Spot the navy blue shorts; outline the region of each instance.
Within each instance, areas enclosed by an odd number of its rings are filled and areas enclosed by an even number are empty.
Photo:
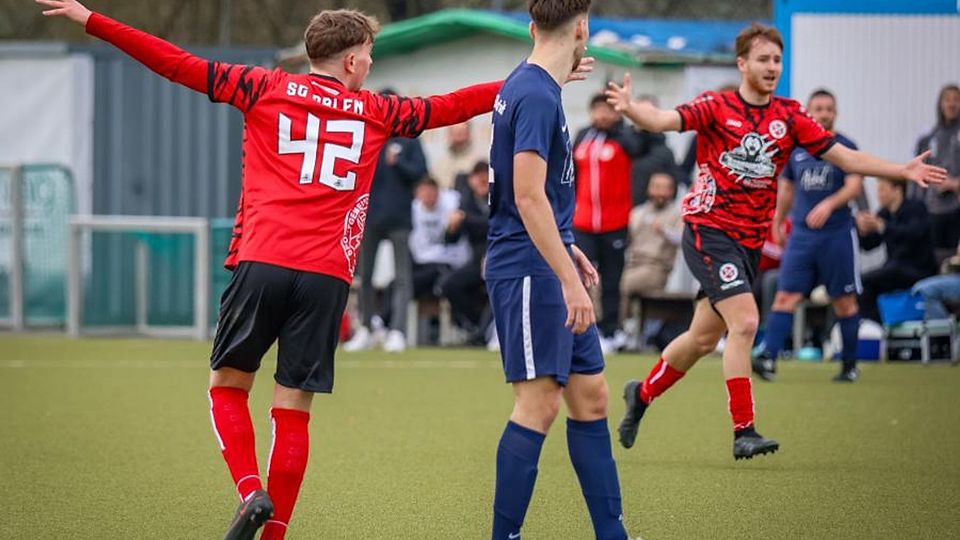
[[[830,298],[862,293],[858,260],[859,244],[856,230],[847,228],[836,231],[794,231],[787,243],[781,262],[778,285],[779,290],[807,295],[819,284],[825,285]]]
[[[597,328],[594,324],[584,333],[577,335],[564,326],[567,314],[559,280],[553,276],[528,276],[520,278],[487,280],[487,286],[497,329],[506,381],[511,383],[548,376],[554,377],[560,385],[566,385],[570,374],[596,374],[603,371],[604,365]]]

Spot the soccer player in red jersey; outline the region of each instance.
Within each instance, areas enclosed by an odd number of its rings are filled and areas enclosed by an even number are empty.
[[[304,36],[311,67],[309,74],[294,74],[254,66],[234,65],[198,58],[162,40],[93,12],[74,0],[36,0],[48,8],[43,14],[63,16],[85,26],[87,33],[110,42],[158,74],[241,110],[245,114],[243,188],[226,265],[235,272],[222,298],[218,325],[212,353],[209,395],[214,431],[242,502],[226,538],[251,538],[265,524],[262,539],[283,539],[303,480],[309,450],[308,421],[313,394],[332,392],[337,335],[363,234],[372,178],[380,150],[390,136],[415,137],[426,129],[456,124],[491,110],[500,82],[477,85],[444,95],[422,98],[379,95],[361,89],[372,63],[371,52],[378,21],[354,10],[324,11],[313,17]],[[279,351],[272,408],[273,438],[268,467],[267,492],[262,487],[247,399],[263,354],[278,339]]]
[[[751,351],[758,324],[758,309],[751,291],[760,251],[775,212],[777,180],[796,145],[850,173],[910,180],[922,185],[945,179],[945,169],[924,164],[927,152],[904,164],[895,164],[836,143],[834,135],[817,124],[797,101],[772,95],[782,72],[782,39],[777,29],[755,24],[742,31],[736,39],[737,67],[743,76],[738,91],[708,92],[674,110],[661,110],[649,103],[632,102],[629,73],[621,86],[611,82],[607,94],[609,102],[641,128],[652,132],[696,130],[698,178],[683,202],[685,226],[682,248],[685,260],[702,287],[690,329],[670,343],[645,381],[628,381],[624,394],[627,410],[618,430],[622,446],[633,446],[641,419],[650,402],[679,380],[700,358],[713,351],[725,330],[728,338],[723,355],[723,369],[734,427],[733,458],[741,459],[778,450],[778,442],[759,436],[754,427],[754,404],[751,385]]]

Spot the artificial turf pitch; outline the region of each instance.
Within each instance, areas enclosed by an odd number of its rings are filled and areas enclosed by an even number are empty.
[[[615,444],[628,530],[647,539],[846,538],[960,538],[960,368],[893,364],[863,366],[863,380],[850,386],[830,383],[835,365],[783,362],[777,383],[755,383],[759,431],[782,442],[779,453],[736,463],[731,456],[731,432],[719,360],[706,359],[648,411],[636,447],[627,452]],[[220,538],[238,502],[211,431],[206,393],[208,344],[168,341],[85,339],[0,335],[0,482],[3,498],[0,538],[63,539]],[[311,459],[288,539],[489,539],[496,444],[511,408],[511,389],[503,383],[497,355],[481,351],[429,349],[391,355],[375,352],[338,356],[336,393],[316,398],[311,423]],[[544,447],[537,485],[524,530],[524,539],[589,539],[593,532],[567,455],[562,412]],[[628,378],[645,376],[655,358],[623,355],[609,358],[607,373],[611,388],[611,432],[622,413],[621,387]],[[270,441],[268,414],[274,353],[269,354],[250,400],[264,474]]]

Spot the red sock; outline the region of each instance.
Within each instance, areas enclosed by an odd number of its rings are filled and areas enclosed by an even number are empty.
[[[728,405],[734,425],[734,430],[737,431],[751,427],[754,422],[754,402],[752,394],[752,380],[748,377],[727,379],[726,383],[728,394]]]
[[[248,392],[242,389],[227,387],[214,387],[209,389],[211,420],[219,445],[241,499],[245,500],[254,491],[262,489],[256,457],[255,435],[247,404]]]
[[[310,415],[306,412],[292,409],[272,408],[271,412],[273,427],[273,440],[269,462],[268,491],[274,506],[274,516],[266,523],[260,540],[283,540],[301,485],[308,460],[309,448],[308,422]]]
[[[663,393],[685,375],[685,372],[677,370],[660,358],[641,385],[639,389],[639,397],[643,402],[648,404],[654,399]]]

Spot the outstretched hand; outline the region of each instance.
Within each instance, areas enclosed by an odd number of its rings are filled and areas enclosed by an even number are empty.
[[[76,0],[34,0],[38,4],[48,7],[53,9],[47,9],[42,12],[44,16],[63,16],[81,25],[85,26],[91,14],[90,10]]]
[[[632,82],[630,73],[628,71],[624,76],[623,85],[621,86],[612,81],[608,82],[608,88],[605,92],[608,103],[618,112],[622,112],[626,110],[630,107],[632,94]]]
[[[565,82],[566,83],[585,80],[594,69],[595,57],[583,57],[578,65],[568,76]]]
[[[912,160],[904,166],[903,173],[903,177],[908,180],[912,181],[923,187],[927,187],[930,184],[941,184],[946,178],[946,171],[944,168],[924,163],[925,160],[930,156],[931,152],[927,150]]]

